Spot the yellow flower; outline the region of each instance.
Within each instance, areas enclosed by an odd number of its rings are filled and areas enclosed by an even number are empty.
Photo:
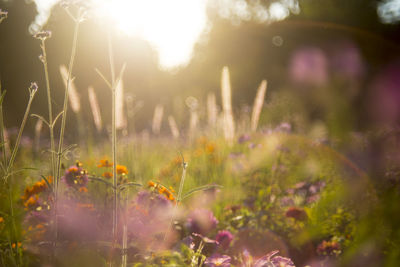
[[[128,174],[128,171],[126,166],[120,165],[118,165],[116,166],[117,174],[121,174],[124,175]]]

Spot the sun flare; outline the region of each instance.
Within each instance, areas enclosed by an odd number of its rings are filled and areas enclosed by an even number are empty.
[[[150,42],[159,53],[159,61],[161,67],[170,68],[175,66],[184,65],[190,60],[194,44],[204,30],[207,23],[206,10],[206,1],[202,0],[171,0],[167,1],[163,0],[148,0],[144,1],[136,0],[102,0],[96,2],[96,13],[101,16],[110,18],[116,25],[118,29],[129,35],[134,35],[142,38]]]

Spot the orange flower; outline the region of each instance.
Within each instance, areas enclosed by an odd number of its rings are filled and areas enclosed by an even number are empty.
[[[114,175],[110,172],[104,172],[102,175],[103,177],[108,178],[112,178],[113,176]]]
[[[101,161],[100,159],[100,164],[98,166],[99,168],[104,167],[112,167],[113,165],[113,164],[111,161],[110,163],[108,159],[102,159]]]
[[[116,166],[117,174],[121,174],[124,175],[128,174],[128,171],[126,166],[122,165],[118,165]]]
[[[86,187],[80,187],[79,190],[79,192],[85,193],[89,191],[88,190]]]
[[[4,218],[2,217],[0,217],[0,223],[3,223],[4,222]]]
[[[27,199],[27,201],[25,201],[24,206],[27,208],[29,208],[37,204],[38,198],[38,196],[36,195],[34,196],[32,196]]]
[[[12,248],[15,249],[17,247],[21,247],[22,245],[22,243],[21,242],[17,242],[17,245],[16,243],[12,243]]]
[[[148,184],[149,187],[156,187],[156,185],[153,181],[149,181]]]

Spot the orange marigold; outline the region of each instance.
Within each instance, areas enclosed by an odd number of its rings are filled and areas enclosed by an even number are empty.
[[[102,159],[101,161],[100,159],[100,164],[98,164],[98,166],[99,168],[104,167],[112,167],[113,165],[113,164],[111,161],[110,163],[108,159]]]
[[[89,191],[88,190],[86,187],[80,187],[79,190],[79,192],[85,193]]]
[[[116,166],[117,174],[121,174],[124,175],[128,174],[128,171],[126,166],[122,165],[118,165]]]

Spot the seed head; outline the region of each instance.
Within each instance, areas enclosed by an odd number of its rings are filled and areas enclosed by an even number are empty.
[[[39,40],[42,40],[43,41],[47,39],[48,38],[50,38],[52,33],[50,32],[52,31],[40,31],[33,35],[33,37]]]
[[[0,9],[0,23],[5,19],[7,18],[8,14],[8,12],[6,11],[4,11]]]
[[[35,94],[37,92],[38,88],[38,86],[36,82],[31,82],[31,84],[29,88],[29,91],[31,96]]]

